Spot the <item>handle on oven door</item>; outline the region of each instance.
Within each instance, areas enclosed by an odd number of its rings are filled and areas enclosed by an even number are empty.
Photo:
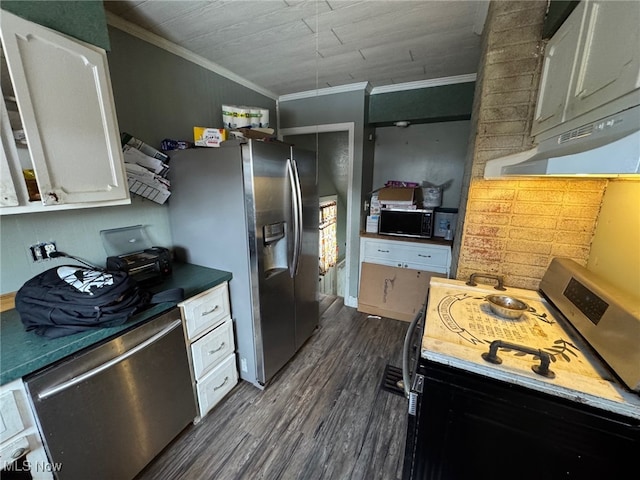
[[[420,323],[425,311],[426,303],[425,303],[420,310],[409,326],[405,337],[403,349],[402,362],[402,370],[403,384],[405,395],[409,399],[411,386],[411,369],[410,360],[413,338],[414,334]]]

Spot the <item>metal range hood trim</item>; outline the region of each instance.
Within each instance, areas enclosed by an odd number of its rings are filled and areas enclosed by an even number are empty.
[[[557,176],[561,177],[576,176],[611,177],[640,176],[640,105],[614,115],[550,138],[542,142],[533,149],[488,161],[485,168],[484,179],[491,179],[524,176]]]

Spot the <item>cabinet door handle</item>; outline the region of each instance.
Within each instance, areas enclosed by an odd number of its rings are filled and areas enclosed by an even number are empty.
[[[223,341],[218,348],[211,350],[208,351],[208,354],[211,355],[216,353],[222,350],[226,345],[225,341],[224,343]]]
[[[229,378],[230,377],[226,376],[223,382],[218,386],[214,387],[214,391],[215,391],[221,388],[228,382]]]
[[[428,255],[418,254],[419,257],[430,258],[431,258],[431,255]]]
[[[200,315],[204,316],[208,315],[216,311],[219,307],[219,305],[215,305],[212,309],[204,312]]]
[[[377,249],[379,253],[380,252],[385,253],[389,253],[389,250],[385,250]]]

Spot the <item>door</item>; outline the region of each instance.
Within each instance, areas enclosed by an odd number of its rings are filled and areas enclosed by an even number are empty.
[[[59,480],[110,479],[132,478],[182,431],[196,416],[196,407],[179,309],[176,308],[110,341],[27,378],[26,383],[38,419],[49,458],[52,463],[59,463],[63,466],[56,476]]]
[[[293,281],[290,270],[293,253],[293,237],[292,192],[287,165],[290,149],[285,145],[252,141],[243,146],[243,158],[245,197],[248,226],[252,295],[254,299],[253,309],[257,378],[260,383],[264,384],[287,363],[296,351],[295,332],[295,315]]]
[[[125,200],[129,204],[129,196],[123,164],[120,141],[106,54],[102,49],[80,42],[4,11],[0,16],[3,49],[13,86],[34,170],[44,206],[49,205]]]
[[[296,349],[300,348],[305,341],[309,338],[318,324],[319,311],[318,298],[318,291],[319,261],[318,257],[319,247],[319,214],[318,179],[316,153],[294,147],[291,152],[296,165],[300,184],[302,203],[302,230],[299,263],[295,279],[296,330],[295,335]]]
[[[640,31],[637,27],[640,23],[640,5],[636,2],[620,2],[594,1],[589,3],[583,36],[578,55],[579,59],[573,85],[567,107],[567,119],[577,117],[626,94],[640,87]]]

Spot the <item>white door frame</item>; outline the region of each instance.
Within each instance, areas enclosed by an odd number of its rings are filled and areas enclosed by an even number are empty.
[[[281,140],[286,136],[309,134],[315,133],[348,132],[348,158],[349,162],[348,173],[348,179],[346,231],[346,236],[345,259],[351,258],[352,242],[353,240],[350,226],[353,220],[353,201],[352,197],[354,157],[354,140],[355,122],[346,122],[343,123],[315,125],[300,127],[284,128],[278,129],[278,138]],[[353,296],[350,287],[350,281],[351,273],[350,268],[345,268],[345,283],[344,302],[346,306],[357,307],[357,294]]]

